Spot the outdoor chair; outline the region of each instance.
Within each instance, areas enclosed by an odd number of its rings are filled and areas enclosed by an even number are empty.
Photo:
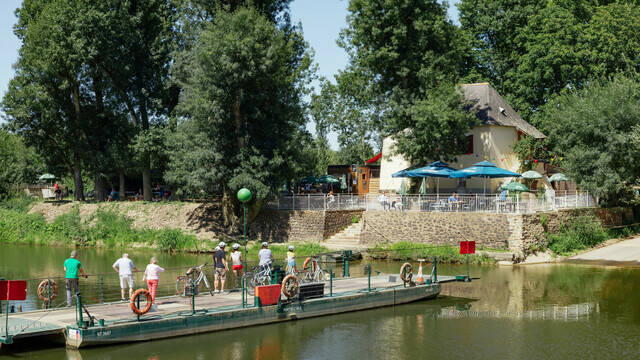
[[[40,190],[42,191],[42,195],[44,200],[53,199],[57,198],[56,197],[55,193],[50,189],[45,188],[45,189]]]

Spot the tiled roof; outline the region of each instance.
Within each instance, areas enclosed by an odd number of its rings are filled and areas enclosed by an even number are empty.
[[[544,134],[523,119],[489,83],[478,83],[474,84],[465,84],[461,85],[466,100],[473,102],[472,109],[477,111],[477,115],[483,125],[491,125],[512,126],[535,138],[547,138]],[[500,108],[504,109],[501,113]]]

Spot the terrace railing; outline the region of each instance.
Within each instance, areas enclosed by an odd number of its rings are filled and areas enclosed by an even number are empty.
[[[549,211],[561,209],[595,207],[594,201],[587,191],[557,191],[555,195],[545,194],[538,196],[531,194],[524,196],[519,194],[502,197],[498,194],[458,194],[456,203],[448,201],[451,194],[403,195],[393,194],[387,196],[387,201],[382,201],[379,194],[366,194],[362,196],[350,194],[336,194],[333,198],[320,194],[282,196],[268,203],[266,208],[280,210],[313,210],[317,211],[348,210],[358,209],[367,210],[436,212],[483,212],[506,213],[530,213],[538,211]]]

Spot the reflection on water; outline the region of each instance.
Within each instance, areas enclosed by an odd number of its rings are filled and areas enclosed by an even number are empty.
[[[443,284],[443,295],[439,299],[392,307],[171,339],[74,351],[61,348],[37,350],[21,348],[9,354],[18,358],[120,360],[124,358],[149,359],[398,359],[417,358],[442,359],[498,359],[637,358],[640,351],[640,308],[640,268],[607,268],[570,265],[541,265],[520,267],[472,266],[472,275],[481,278],[470,283]],[[398,263],[374,262],[373,269],[394,274],[400,268]],[[465,266],[439,266],[439,273],[450,275],[466,272]],[[194,263],[194,258],[176,256],[163,259],[168,263]],[[353,264],[352,275],[361,274],[363,264]],[[40,264],[47,263],[34,261],[32,271],[37,274]],[[0,270],[5,274],[9,268],[3,260]],[[102,262],[110,267],[111,258]],[[95,254],[97,263],[100,256]]]

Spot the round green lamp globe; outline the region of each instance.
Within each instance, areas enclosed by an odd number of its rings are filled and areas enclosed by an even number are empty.
[[[249,189],[245,188],[243,188],[238,191],[237,196],[238,200],[244,203],[250,201],[252,197],[252,195]]]

